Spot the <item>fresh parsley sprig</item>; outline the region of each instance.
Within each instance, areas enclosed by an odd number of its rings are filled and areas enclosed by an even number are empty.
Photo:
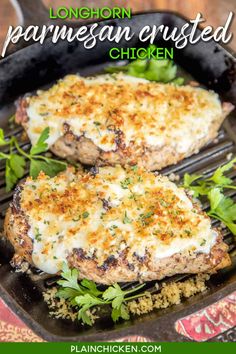
[[[139,59],[131,61],[129,64],[121,66],[108,66],[105,70],[109,73],[113,73],[124,72],[128,75],[132,76],[146,79],[152,81],[167,83],[171,82],[177,85],[181,85],[184,83],[184,79],[181,77],[176,77],[177,73],[177,67],[172,60],[158,60],[154,59]],[[156,46],[151,44],[148,48],[151,50],[155,50]]]
[[[8,153],[0,152],[0,160],[5,160],[5,170],[6,190],[9,191],[14,187],[18,180],[24,176],[26,164],[26,161],[29,160],[30,164],[30,176],[36,178],[42,170],[46,174],[51,177],[55,176],[58,173],[66,169],[67,165],[66,163],[61,161],[50,158],[39,154],[46,152],[48,149],[48,145],[46,141],[49,136],[49,128],[45,128],[41,134],[36,144],[32,146],[30,152],[28,153],[21,148],[17,140],[14,136],[7,140],[2,129],[0,129],[0,147],[8,147]]]
[[[211,217],[221,221],[227,226],[234,235],[236,235],[236,204],[233,199],[224,195],[224,190],[229,189],[236,189],[236,185],[233,185],[233,180],[225,175],[225,173],[235,167],[236,161],[236,157],[228,163],[220,167],[208,178],[206,178],[202,175],[190,175],[186,173],[184,176],[184,180],[183,187],[192,191],[194,197],[203,198],[207,198],[210,204],[210,208],[207,213]]]
[[[82,281],[78,282],[79,273],[77,269],[69,269],[68,265],[64,263],[61,275],[62,279],[57,282],[60,287],[56,296],[68,300],[73,307],[78,310],[78,319],[83,323],[92,326],[92,321],[91,314],[88,310],[97,306],[102,306],[107,305],[111,307],[111,316],[113,321],[116,322],[121,318],[125,320],[128,320],[130,316],[126,303],[128,301],[146,295],[144,294],[131,295],[145,286],[145,284],[138,285],[130,290],[122,290],[120,286],[116,283],[109,287],[104,291],[100,291],[92,280],[84,279]]]

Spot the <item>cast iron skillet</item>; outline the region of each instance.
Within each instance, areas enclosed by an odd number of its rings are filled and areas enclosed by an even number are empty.
[[[91,341],[110,340],[135,335],[145,336],[155,341],[184,341],[188,339],[175,331],[175,321],[220,299],[236,289],[236,257],[234,237],[226,230],[225,235],[225,241],[229,244],[231,257],[233,262],[232,266],[220,272],[211,278],[208,291],[193,297],[179,305],[167,309],[161,310],[114,325],[107,317],[102,317],[95,326],[89,328],[61,320],[56,320],[48,316],[48,309],[42,298],[42,292],[49,283],[24,274],[12,272],[9,262],[12,252],[7,243],[1,240],[0,249],[0,291],[3,298],[12,309],[37,333],[45,339],[51,341]],[[115,45],[109,42],[98,43],[96,47],[88,51],[84,49],[81,43],[60,41],[56,44],[51,44],[49,38],[43,45],[33,44],[10,55],[0,62],[0,121],[8,135],[19,134],[19,128],[12,130],[7,126],[7,119],[14,110],[13,101],[21,95],[48,84],[68,73],[79,72],[85,75],[98,72],[109,63],[108,50]],[[212,42],[206,43],[200,42],[195,45],[189,45],[181,50],[175,50],[175,61],[194,78],[203,84],[219,93],[223,99],[236,104],[236,78],[235,59],[232,52]],[[198,154],[162,171],[165,175],[172,172],[182,175],[186,172],[208,174],[227,160],[226,156],[230,153],[236,154],[236,131],[233,117],[225,122],[224,129],[220,131],[218,141],[207,146]],[[187,20],[175,13],[169,12],[138,13],[131,19],[99,21],[101,27],[108,24],[114,26],[131,26],[136,34],[145,25],[164,25],[182,27]],[[25,17],[24,25],[29,24],[32,18],[35,23],[43,24],[48,14],[40,1],[34,1],[22,0],[18,2]],[[3,165],[0,165],[0,221],[2,225],[7,206],[11,200],[12,193],[5,194]],[[123,42],[116,44],[117,47],[134,47],[141,46],[136,35],[129,43]],[[214,340],[236,340],[235,330],[214,338]],[[163,44],[163,40],[159,38],[155,44],[168,47],[174,46],[172,42]],[[153,282],[146,286],[152,288]],[[236,178],[236,172],[231,175]],[[28,147],[27,143],[24,148]]]

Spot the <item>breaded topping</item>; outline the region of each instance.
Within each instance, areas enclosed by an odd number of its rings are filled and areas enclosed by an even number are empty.
[[[94,144],[104,151],[115,151],[118,146],[124,149],[134,145],[137,149],[147,146],[161,147],[165,145],[174,147],[178,153],[184,153],[188,151],[196,139],[203,139],[209,132],[209,128],[214,120],[219,120],[222,116],[222,109],[220,101],[216,93],[199,88],[188,86],[177,86],[173,84],[161,84],[121,74],[115,75],[108,74],[89,78],[84,78],[77,75],[69,75],[46,91],[39,91],[37,96],[27,98],[28,105],[27,112],[29,119],[27,131],[32,143],[36,142],[40,134],[45,127],[50,127],[50,136],[48,143],[51,147],[65,132],[65,122],[69,126],[72,133],[77,136],[84,136],[92,140]]]

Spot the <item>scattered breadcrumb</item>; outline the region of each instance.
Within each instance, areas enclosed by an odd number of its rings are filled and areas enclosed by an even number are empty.
[[[77,316],[69,302],[64,299],[60,299],[56,297],[56,292],[57,294],[58,289],[55,287],[49,289],[45,292],[43,294],[44,301],[46,302],[50,310],[49,315],[56,318],[71,319],[69,320],[75,321],[75,320]]]
[[[220,225],[219,225],[221,229],[225,229],[227,226],[222,222],[221,221]]]
[[[20,137],[21,142],[25,142],[28,141],[28,137],[26,131],[23,131]]]
[[[26,261],[21,262],[16,268],[15,266],[15,272],[18,273],[25,273],[30,274],[30,270],[29,268],[30,266],[28,262]]]
[[[175,181],[179,181],[180,180],[180,176],[173,173],[171,173],[168,177],[170,181],[175,182]]]
[[[165,308],[181,303],[182,299],[190,297],[207,289],[206,282],[211,276],[204,274],[200,274],[195,277],[188,279],[182,282],[172,282],[168,284],[163,284],[161,291],[157,294],[151,294],[147,291],[145,296],[136,300],[133,300],[128,303],[128,307],[129,311],[133,314],[138,315],[144,314],[150,312],[154,309],[158,309]]]
[[[193,87],[198,87],[200,85],[197,81],[193,81],[193,80],[189,82],[189,85]]]
[[[56,295],[58,289],[57,287],[53,287],[42,293],[44,294],[43,295],[44,300],[47,304],[50,311],[49,310],[49,315],[57,319],[68,319],[74,322],[77,318],[77,313],[75,309],[70,305],[69,301],[66,300],[62,298],[58,298]],[[91,310],[87,310],[87,314],[88,314],[93,324],[95,321],[98,317],[95,313],[96,312],[96,308],[95,308]]]
[[[51,158],[53,157],[53,154],[51,152],[47,151],[45,154],[46,157]]]
[[[210,277],[208,274],[200,274],[181,282],[173,282],[166,284],[164,283],[159,293],[153,294],[147,291],[144,296],[136,300],[132,300],[127,303],[128,309],[131,314],[138,315],[144,314],[156,309],[166,308],[176,304],[180,304],[184,298],[188,298],[207,289],[206,282]],[[44,300],[47,304],[50,310],[49,315],[55,318],[59,319],[59,318],[72,320],[74,322],[77,317],[76,309],[73,308],[68,301],[62,298],[60,299],[56,297],[57,287],[53,287],[43,293]],[[97,308],[87,311],[93,323],[100,317],[96,314]],[[156,283],[157,291],[160,286]]]
[[[231,153],[227,154],[226,159],[229,161],[232,159],[233,155],[232,151]]]

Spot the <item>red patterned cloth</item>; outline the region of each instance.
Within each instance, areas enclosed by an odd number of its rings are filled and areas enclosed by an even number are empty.
[[[235,326],[236,326],[236,290],[235,292],[223,299],[214,304],[181,319],[176,322],[176,331],[181,334],[195,341],[206,341],[218,335]]]
[[[236,326],[236,290],[234,293],[214,304],[184,318],[180,319],[176,322],[176,331],[181,334],[195,341],[205,341],[235,326]],[[0,342],[40,342],[44,341],[40,338],[19,319],[7,306],[0,298]],[[147,338],[136,336],[120,339],[120,341],[149,341],[149,339]]]
[[[20,320],[18,316],[13,313],[1,299],[0,300],[0,342],[40,342],[43,340],[40,338]]]

